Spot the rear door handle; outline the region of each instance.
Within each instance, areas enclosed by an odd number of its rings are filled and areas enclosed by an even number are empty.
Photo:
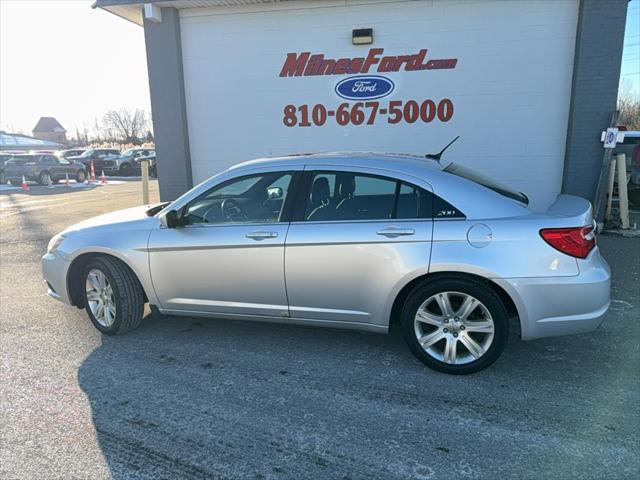
[[[394,238],[400,236],[410,236],[416,234],[414,229],[390,226],[383,229],[376,231],[377,235],[385,236],[389,238]]]
[[[273,238],[277,238],[278,236],[277,232],[259,231],[255,231],[250,233],[246,234],[246,238],[249,238],[255,240],[261,240]]]

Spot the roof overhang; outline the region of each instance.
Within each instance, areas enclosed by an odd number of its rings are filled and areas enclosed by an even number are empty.
[[[126,0],[96,0],[91,8],[99,8],[121,17],[134,23],[142,26],[144,17],[143,12],[143,8],[145,4],[153,4],[162,7],[170,7],[178,9],[217,7],[240,6],[275,3],[291,0],[166,0],[154,1]]]

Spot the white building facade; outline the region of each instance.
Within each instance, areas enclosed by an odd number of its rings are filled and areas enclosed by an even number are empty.
[[[534,209],[544,210],[563,190],[589,197],[594,192],[602,156],[599,132],[607,127],[615,106],[627,0],[599,0],[456,1],[452,0],[232,1],[191,0],[142,3],[123,0],[99,0],[97,5],[144,25],[145,30],[162,197],[170,198],[231,165],[251,158],[323,151],[366,151],[423,153],[436,152],[457,135],[461,137],[448,151],[443,162],[453,161],[477,169],[528,195]]]

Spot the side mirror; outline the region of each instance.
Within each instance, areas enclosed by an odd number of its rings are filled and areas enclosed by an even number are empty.
[[[161,224],[168,228],[175,228],[181,226],[182,224],[181,218],[177,210],[170,210],[160,217]]]
[[[279,199],[283,197],[283,189],[280,187],[272,187],[267,189],[268,199],[270,200]]]

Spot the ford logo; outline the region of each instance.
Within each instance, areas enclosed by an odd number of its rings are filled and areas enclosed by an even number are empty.
[[[394,83],[390,80],[381,76],[356,76],[344,79],[337,84],[335,88],[336,94],[345,99],[350,100],[375,99],[384,97],[392,93],[395,87]]]

